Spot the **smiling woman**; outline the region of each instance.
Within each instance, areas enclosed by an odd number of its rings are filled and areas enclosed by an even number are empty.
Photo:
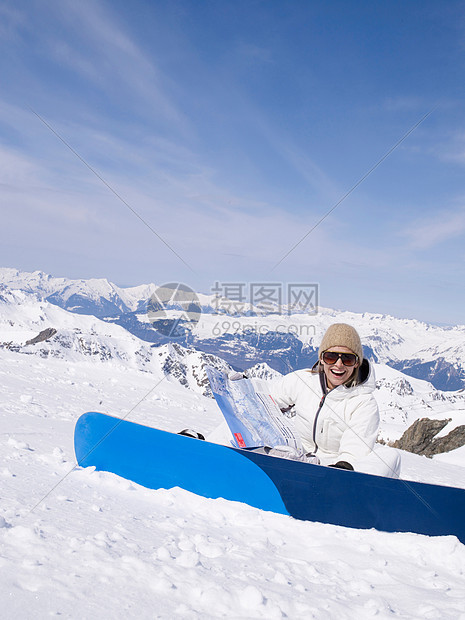
[[[270,383],[270,394],[282,410],[292,407],[295,412],[295,426],[306,450],[318,456],[322,463],[338,468],[361,471],[385,476],[399,477],[400,459],[397,452],[387,448],[382,451],[375,447],[379,423],[378,406],[373,394],[375,387],[374,375],[369,361],[364,358],[359,334],[352,326],[342,323],[330,325],[323,338],[319,350],[319,360],[312,369],[296,371]]]
[[[352,326],[342,323],[330,325],[324,335],[319,350],[319,358],[313,368],[296,371],[268,382],[268,393],[282,411],[293,419],[293,430],[300,439],[307,456],[315,456],[322,465],[388,477],[399,478],[401,463],[398,451],[392,448],[376,444],[379,425],[378,405],[374,397],[375,383],[373,368],[364,356],[359,334]],[[225,421],[207,437],[208,441],[237,446]],[[230,377],[232,381],[244,378],[242,372]]]

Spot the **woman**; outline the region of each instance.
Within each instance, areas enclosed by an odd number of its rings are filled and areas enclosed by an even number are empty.
[[[354,470],[390,477],[398,477],[400,468],[400,458],[397,451],[379,446],[374,449],[379,427],[379,412],[373,393],[375,389],[374,375],[368,360],[364,359],[359,333],[351,326],[342,322],[330,326],[324,335],[319,350],[319,360],[312,369],[296,371],[269,382],[269,391],[281,410],[292,410],[295,429],[300,436],[306,452],[316,455],[322,464],[349,470]],[[215,431],[209,441],[221,440]]]
[[[330,326],[324,336],[319,349],[319,360],[312,370],[296,371],[270,383],[270,393],[281,409],[293,408],[295,428],[302,440],[305,450],[318,456],[323,464],[330,464],[336,467],[353,470],[355,463],[365,458],[372,452],[377,436],[379,424],[378,406],[373,395],[375,387],[374,377],[368,360],[364,359],[360,337],[354,328],[346,324],[338,323]]]

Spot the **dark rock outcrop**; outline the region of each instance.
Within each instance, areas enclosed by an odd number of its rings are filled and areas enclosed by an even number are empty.
[[[411,452],[417,454],[431,457],[433,455],[451,451],[465,445],[465,425],[458,426],[447,435],[443,437],[437,438],[436,435],[452,420],[434,420],[427,418],[422,418],[414,422],[404,433],[401,438],[389,444],[393,447]]]
[[[37,344],[48,340],[52,337],[57,333],[57,330],[53,328],[47,328],[39,333],[37,336],[32,339],[27,341],[24,346]]]
[[[465,445],[465,424],[457,427],[453,430],[446,436],[438,439],[434,439],[430,451],[430,455],[437,454],[447,452],[454,450]]]

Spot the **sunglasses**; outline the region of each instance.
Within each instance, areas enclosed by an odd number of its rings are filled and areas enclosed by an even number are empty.
[[[323,353],[322,358],[323,362],[327,364],[333,364],[337,363],[338,359],[340,358],[344,366],[352,367],[356,364],[358,360],[358,356],[354,354],[350,353],[344,353],[327,351]]]

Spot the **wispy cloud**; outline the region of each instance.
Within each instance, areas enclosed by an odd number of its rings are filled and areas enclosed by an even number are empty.
[[[411,224],[408,230],[404,230],[401,234],[408,239],[411,249],[425,250],[461,236],[465,233],[465,207],[462,206],[453,210],[442,210],[434,217],[417,220]]]
[[[465,131],[457,131],[447,142],[442,144],[441,148],[436,149],[436,155],[443,161],[461,165],[465,165]]]
[[[301,218],[292,215],[278,204],[258,200],[218,182],[214,171],[200,162],[195,154],[170,142],[152,140],[135,145],[118,136],[108,135],[102,131],[96,141],[89,129],[76,123],[63,125],[58,123],[54,127],[74,146],[76,141],[92,145],[90,162],[110,185],[196,270],[201,271],[209,281],[223,274],[233,277],[239,271],[249,277],[266,278],[283,239],[296,239],[301,229]],[[116,247],[131,256],[132,266],[144,263],[143,255],[148,253],[149,262],[177,268],[176,259],[82,164],[61,142],[43,128],[46,151],[38,149],[25,153],[20,148],[3,146],[0,150],[0,197],[8,212],[3,232],[11,237],[20,229],[24,244],[33,246],[45,255],[50,247],[60,252],[72,252],[73,259],[86,264],[89,244],[107,256],[114,256]],[[320,251],[329,240],[328,234],[322,230],[310,247],[296,254],[296,263],[305,259],[298,271],[302,271],[320,255]],[[35,121],[27,112],[3,105],[3,118],[22,125],[26,134]],[[116,155],[117,166],[110,158],[104,156],[106,151]]]
[[[144,51],[139,43],[132,38],[123,21],[113,12],[112,5],[91,0],[72,1],[63,0],[59,3],[51,3],[46,6],[38,5],[22,13],[17,21],[21,19],[23,36],[29,38],[43,64],[41,70],[47,73],[47,79],[53,79],[53,75],[63,69],[67,71],[66,84],[73,78],[81,80],[80,89],[74,89],[75,108],[87,108],[86,95],[94,96],[95,92],[101,92],[108,98],[108,107],[124,109],[127,115],[157,118],[169,123],[173,131],[191,131],[187,118],[172,94],[173,85],[169,77],[158,66],[155,58]],[[63,101],[64,107],[73,101]],[[35,81],[37,88],[41,82]]]
[[[239,58],[249,64],[259,64],[272,62],[273,55],[271,49],[248,42],[242,41],[236,45],[235,51]]]
[[[249,119],[254,128],[258,129],[267,142],[274,150],[276,155],[280,157],[304,180],[317,196],[319,201],[329,204],[340,195],[341,191],[337,184],[318,164],[311,156],[309,152],[300,147],[294,138],[288,135],[275,123],[270,122],[264,114],[256,106],[244,93],[241,97],[242,103],[246,112],[245,116]]]
[[[95,225],[95,218],[93,210],[88,201],[89,194],[94,194],[95,203],[98,199],[98,188],[91,187],[87,179],[80,177],[77,185],[69,183],[67,188],[57,182],[60,175],[60,171],[56,169],[53,173],[40,158],[35,159],[9,147],[0,146],[0,198],[5,215],[10,224],[13,220],[19,225],[19,230],[25,230],[32,221],[38,221],[42,219],[46,228],[48,222],[61,223],[64,231],[68,225],[79,223],[88,226]],[[66,171],[66,164],[61,169],[61,174]],[[75,170],[71,178],[77,179]]]
[[[390,112],[413,111],[422,111],[426,108],[433,108],[433,102],[425,102],[424,98],[419,96],[407,95],[398,95],[393,97],[389,97],[384,100],[384,109]]]

